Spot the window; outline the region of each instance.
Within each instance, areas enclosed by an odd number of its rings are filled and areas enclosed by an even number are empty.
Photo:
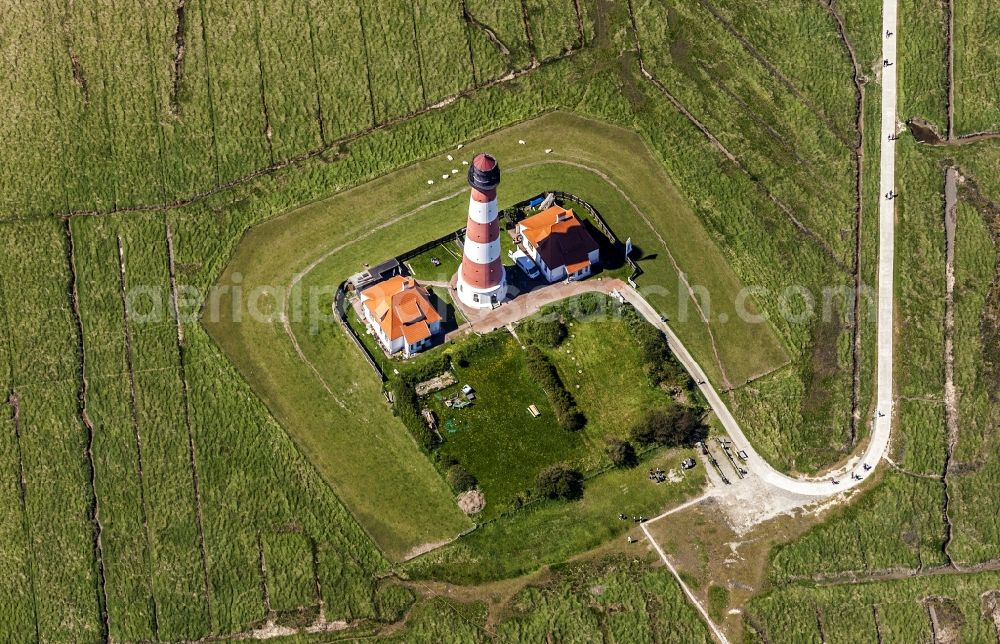
[[[480,301],[480,297],[479,294],[474,294],[473,297],[473,301],[477,303]]]

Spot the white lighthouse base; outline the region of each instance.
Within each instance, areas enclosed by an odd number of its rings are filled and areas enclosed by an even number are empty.
[[[464,306],[475,309],[490,309],[495,305],[503,302],[507,294],[507,286],[504,273],[499,284],[491,288],[485,289],[475,288],[465,283],[459,271],[456,288],[459,299]]]

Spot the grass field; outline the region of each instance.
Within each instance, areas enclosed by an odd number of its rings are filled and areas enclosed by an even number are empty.
[[[996,638],[996,607],[991,608],[988,598],[1000,585],[997,573],[931,575],[910,579],[877,583],[849,584],[821,587],[795,586],[765,595],[750,602],[746,612],[752,632],[748,642],[767,641],[778,634],[802,642],[840,641],[849,642],[888,641],[913,642],[931,640],[935,631],[932,619],[937,621],[937,634],[950,633],[957,641],[988,642]]]
[[[772,579],[779,580],[822,573],[924,567],[946,562],[942,549],[946,531],[941,511],[944,501],[944,489],[940,479],[944,463],[945,433],[943,410],[943,305],[944,282],[943,171],[937,163],[921,156],[911,140],[900,141],[897,165],[900,169],[899,190],[907,195],[896,204],[900,225],[896,243],[900,250],[897,288],[900,305],[900,337],[896,354],[899,419],[893,444],[893,459],[902,470],[887,472],[881,483],[848,507],[834,513],[828,521],[816,527],[791,544],[777,549],[772,560]],[[926,293],[941,293],[942,297],[927,297]]]
[[[518,13],[473,2],[468,9],[481,24],[493,25],[513,53],[502,57],[483,31],[465,22],[459,4],[440,0],[345,3],[329,0],[300,3],[281,0],[260,8],[233,1],[190,0],[179,7],[161,4],[139,13],[105,0],[90,8],[47,1],[13,9],[3,29],[5,61],[16,67],[0,113],[0,132],[15,144],[3,154],[3,173],[0,212],[40,213],[172,202],[324,147],[389,120],[417,112],[444,99],[531,64],[526,50],[529,30],[535,38],[531,54],[547,58],[581,42],[573,0],[532,0],[527,25]],[[30,41],[32,50],[19,58],[17,51]],[[182,56],[177,60],[179,32]]]
[[[455,242],[446,242],[406,261],[413,275],[419,280],[427,280],[447,282],[456,274],[461,263],[462,248]],[[433,260],[437,260],[438,264],[434,264]]]
[[[663,508],[678,504],[698,494],[706,483],[702,468],[684,472],[682,481],[657,485],[648,479],[648,470],[656,467],[679,470],[680,462],[691,454],[690,450],[657,450],[648,455],[633,469],[614,469],[587,480],[583,498],[573,502],[545,501],[532,504],[507,517],[486,523],[459,541],[419,557],[403,565],[402,570],[413,579],[438,579],[460,584],[474,584],[519,576],[536,570],[543,565],[558,564],[578,553],[593,549],[615,538],[624,541],[626,532],[635,528],[634,522],[618,520],[618,514],[653,516]]]
[[[905,569],[916,570],[945,565],[950,558],[966,567],[996,558],[994,527],[996,502],[982,493],[996,475],[991,445],[997,407],[985,389],[984,363],[979,357],[990,318],[988,297],[996,282],[997,245],[990,226],[995,226],[995,216],[978,210],[971,188],[959,187],[956,269],[955,379],[959,392],[958,439],[947,478],[948,502],[941,476],[945,468],[947,433],[942,399],[944,375],[940,367],[943,338],[943,299],[925,297],[927,292],[944,292],[944,263],[941,184],[943,169],[935,153],[926,154],[905,141],[900,155],[906,197],[899,203],[901,222],[909,222],[901,236],[901,295],[903,320],[898,385],[903,393],[893,457],[899,471],[888,471],[879,485],[851,506],[772,555],[770,577],[778,589],[790,579],[811,579],[816,575],[852,572],[863,577],[868,572]],[[922,619],[908,624],[910,614],[926,615],[925,608],[913,601],[913,590],[891,590],[917,581],[879,585],[877,605],[883,637],[892,632],[910,633],[904,637],[917,637],[929,627]],[[783,633],[817,624],[813,608],[799,614],[797,607],[784,622],[771,621]],[[963,606],[962,636],[970,641],[987,636],[976,613]],[[980,173],[994,166],[995,153],[962,153],[962,165],[973,159]],[[816,604],[825,617],[826,604],[846,593],[819,591],[806,604]],[[952,526],[946,552],[944,546],[948,533],[941,510],[946,507]],[[995,185],[989,172],[986,186]]]
[[[642,369],[638,346],[624,320],[616,317],[571,321],[570,335],[558,348],[545,350],[588,422],[582,430],[571,432],[561,429],[543,390],[525,372],[522,346],[505,330],[497,331],[495,340],[468,356],[469,366],[452,365],[457,383],[423,400],[438,416],[444,443],[437,451],[458,461],[477,478],[488,505],[477,521],[493,518],[534,497],[533,488],[536,475],[548,465],[565,462],[587,473],[611,465],[604,452],[607,436],[627,439],[629,429],[648,409],[670,407],[676,403],[665,391],[652,387]],[[477,391],[473,406],[457,410],[446,407],[443,400],[457,393],[467,383]],[[541,416],[533,419],[526,408],[534,403]]]
[[[643,291],[663,311],[714,381],[735,387],[733,409],[765,457],[787,469],[816,469],[843,454],[849,408],[850,325],[792,324],[779,316],[779,291],[797,282],[812,288],[850,284],[854,221],[851,66],[826,6],[814,3],[541,1],[518,3],[448,2],[275,2],[262,6],[193,0],[139,10],[105,1],[92,5],[46,1],[11,5],[0,28],[0,53],[8,71],[0,103],[0,191],[2,367],[7,404],[0,447],[0,506],[12,520],[0,525],[0,622],[30,640],[186,640],[238,632],[273,616],[321,606],[327,619],[394,619],[405,602],[375,589],[374,575],[415,547],[451,537],[468,526],[441,480],[379,399],[379,385],[331,322],[311,335],[308,318],[289,318],[297,348],[278,321],[227,326],[226,321],[141,323],[122,306],[121,282],[178,294],[186,311],[209,312],[208,290],[229,265],[222,283],[281,288],[319,259],[295,292],[334,285],[361,266],[462,226],[467,197],[442,152],[486,134],[505,171],[501,200],[556,187],[579,193],[597,206],[622,238],[642,240]],[[782,551],[774,580],[866,566],[932,564],[942,501],[941,483],[925,477],[941,469],[940,318],[941,248],[937,166],[901,159],[901,246],[908,250],[900,297],[919,305],[901,311],[899,465],[910,474],[893,472],[852,512]],[[483,579],[524,573],[624,535],[618,510],[652,513],[698,490],[700,474],[668,489],[614,471],[588,482],[588,497],[577,504],[541,504],[410,563],[421,575]],[[957,333],[963,429],[949,489],[956,536],[948,550],[967,562],[994,556],[996,510],[987,494],[996,475],[992,453],[996,406],[989,398],[991,377],[974,358],[992,347],[977,314],[994,300],[987,229],[976,226],[970,200],[963,205]],[[922,1],[900,9],[909,36],[901,53],[901,115],[944,122],[942,7]],[[989,100],[993,15],[982,4],[956,3],[956,130],[996,127]],[[878,3],[838,1],[868,82],[864,123],[877,125]],[[646,632],[616,614],[579,610],[572,591],[525,596],[568,616],[560,628],[594,625],[634,640]],[[867,135],[861,232],[864,281],[871,284],[877,153]],[[813,637],[814,605],[767,599],[795,614],[753,613],[772,635]],[[881,600],[884,634],[908,641],[926,637],[923,606]],[[974,147],[922,154],[954,157],[996,202],[994,153]],[[863,640],[868,611],[840,603],[823,610],[828,639]],[[738,324],[732,302],[743,284],[770,288],[750,302],[771,324]],[[879,514],[896,518],[880,548],[849,544],[852,521],[875,529]],[[99,218],[48,219],[42,215],[153,204],[172,206]],[[713,293],[706,322],[678,282],[678,272]],[[502,633],[544,636],[542,610],[517,620]],[[583,43],[583,49],[493,87],[485,84]],[[499,129],[559,107],[635,131],[556,113],[505,132]],[[968,638],[988,637],[967,599],[962,599]],[[447,624],[448,607],[419,605],[431,622]],[[637,36],[644,64],[681,107],[638,71]],[[828,565],[803,556],[808,549],[845,554]],[[396,224],[377,227],[427,202],[451,197]],[[662,627],[687,624],[691,611],[677,609]],[[862,352],[862,411],[872,358]],[[281,297],[265,293],[257,303],[279,311]],[[680,607],[674,586],[654,592]],[[653,455],[674,468],[680,453]]]
[[[438,596],[418,604],[406,629],[397,635],[399,641],[539,641],[551,638],[557,641],[592,641],[645,642],[659,641],[710,642],[710,636],[668,572],[661,567],[650,571],[645,560],[617,555],[562,566],[546,575],[543,580],[526,586],[501,602],[492,597],[477,601],[460,601]]]
[[[994,99],[1000,89],[994,72],[1000,64],[1000,51],[996,37],[1000,30],[1000,7],[986,0],[969,0],[955,3],[954,63],[955,89],[955,127],[958,134],[1000,130],[1000,108]]]
[[[452,367],[459,382],[424,401],[440,419],[444,442],[438,451],[455,459],[478,479],[480,489],[486,497],[487,507],[477,521],[498,516],[500,512],[512,509],[516,497],[525,500],[531,497],[535,478],[546,465],[564,461],[577,461],[584,447],[580,434],[561,430],[543,391],[525,372],[523,352],[519,344],[505,331],[498,331],[495,343],[469,356],[468,368]],[[447,409],[442,399],[457,393],[463,384],[469,384],[476,390],[476,399],[471,407],[459,410]],[[526,408],[534,403],[542,415],[536,419],[531,417]]]

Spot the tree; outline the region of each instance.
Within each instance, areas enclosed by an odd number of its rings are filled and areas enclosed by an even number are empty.
[[[463,492],[475,488],[478,483],[477,479],[460,464],[457,463],[449,468],[446,475],[448,483],[458,492]]]
[[[611,437],[607,439],[606,452],[612,462],[616,467],[627,468],[634,467],[639,462],[634,448],[632,444],[628,442],[615,437]]]
[[[557,347],[564,341],[568,334],[567,326],[559,319],[546,319],[542,320],[531,320],[525,323],[525,327],[528,332],[529,337],[534,341],[543,346],[553,348]]]
[[[677,447],[683,445],[690,445],[704,438],[707,434],[707,429],[701,421],[696,412],[688,408],[674,406],[669,408],[659,408],[651,410],[634,426],[630,430],[630,437],[637,443],[644,445],[657,444],[669,447]]]
[[[565,499],[569,500],[581,498],[583,491],[583,476],[581,472],[564,464],[555,464],[540,472],[536,479],[536,491],[538,495],[552,499]]]

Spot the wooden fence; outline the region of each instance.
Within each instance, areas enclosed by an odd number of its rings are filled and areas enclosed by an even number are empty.
[[[334,312],[341,326],[354,343],[359,349],[369,365],[370,365],[382,382],[387,382],[387,377],[375,358],[356,333],[354,329],[347,321],[346,282],[342,282],[338,287],[333,304]]]

